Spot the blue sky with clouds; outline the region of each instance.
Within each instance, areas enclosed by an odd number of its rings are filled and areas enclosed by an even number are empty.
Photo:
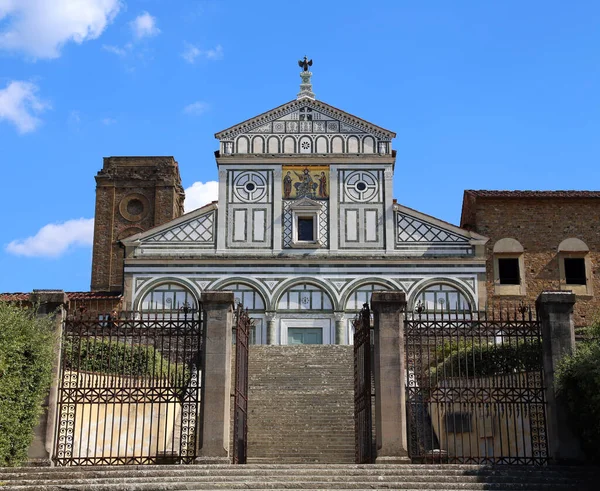
[[[280,1],[51,0],[0,0],[0,287],[0,291],[29,291],[34,288],[61,288],[72,291],[89,289],[95,181],[105,155],[173,155],[178,160],[190,209],[214,198],[217,174],[213,153],[218,147],[213,133],[295,98],[299,83],[297,60],[306,54],[313,59],[313,85],[317,98],[397,133],[395,195],[402,204],[458,224],[463,189],[598,189],[600,135],[600,3],[593,1],[432,1],[428,2],[329,0]]]

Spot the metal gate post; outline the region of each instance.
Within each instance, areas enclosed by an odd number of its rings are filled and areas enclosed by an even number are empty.
[[[233,292],[221,291],[205,291],[202,295],[202,301],[204,313],[204,331],[205,335],[202,398],[203,411],[202,432],[199,444],[197,463],[229,463],[231,374],[233,310],[234,296]]]
[[[407,431],[405,393],[405,355],[403,313],[406,307],[406,298],[404,292],[391,291],[377,291],[372,294],[371,303],[374,315],[375,355],[375,372],[376,410],[375,414],[376,422],[377,452],[376,463],[410,463],[407,450]]]

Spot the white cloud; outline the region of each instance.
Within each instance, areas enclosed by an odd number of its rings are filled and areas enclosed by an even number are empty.
[[[209,181],[205,183],[199,181],[194,183],[189,187],[185,189],[185,198],[184,207],[186,213],[208,204],[218,199],[218,181]]]
[[[186,43],[184,52],[181,55],[187,62],[191,64],[195,63],[196,59],[203,58],[209,60],[219,60],[223,58],[223,49],[221,45],[217,45],[214,49],[202,50],[196,46],[188,43]]]
[[[104,125],[108,126],[116,123],[117,122],[116,119],[108,117],[107,118],[103,118],[101,121]]]
[[[46,225],[39,230],[35,235],[21,240],[15,240],[9,243],[6,247],[6,251],[15,255],[31,257],[57,257],[65,253],[70,247],[83,246],[90,247],[93,242],[94,219],[90,219],[81,218],[67,221],[63,223]]]
[[[49,107],[48,103],[42,100],[37,97],[38,87],[33,83],[22,81],[11,81],[6,88],[0,90],[0,120],[6,120],[14,124],[19,132],[23,134],[35,130],[42,121],[36,116]]]
[[[183,112],[187,114],[199,115],[202,114],[208,110],[209,106],[208,104],[202,101],[197,101],[195,102],[190,104],[184,107]]]
[[[126,55],[127,51],[126,46],[125,48],[121,48],[117,46],[113,45],[102,45],[102,48],[107,51],[122,57]]]
[[[0,49],[22,52],[36,58],[59,58],[61,48],[70,41],[80,44],[87,40],[97,39],[118,13],[122,5],[120,0],[0,0],[0,19],[6,18],[6,26],[0,29]]]
[[[161,31],[156,26],[156,18],[151,15],[146,11],[145,11],[133,20],[130,24],[133,31],[134,35],[137,39],[141,39],[145,37],[150,37],[158,35]]]

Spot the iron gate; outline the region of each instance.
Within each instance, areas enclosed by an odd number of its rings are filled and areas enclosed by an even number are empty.
[[[196,455],[198,427],[201,420],[202,313],[185,306],[181,310],[153,312],[123,312],[91,317],[84,314],[72,315],[66,319],[63,331],[58,395],[57,432],[54,460],[57,465],[142,464],[163,463],[192,463]]]
[[[363,308],[353,321],[354,331],[354,396],[355,418],[355,453],[356,463],[372,463],[374,455],[373,448],[372,401],[372,386],[373,380],[372,376],[371,327],[371,316],[368,304],[364,304]]]
[[[432,463],[546,464],[548,460],[542,361],[541,329],[530,308],[523,306],[492,312],[430,312],[419,302],[414,314],[408,314],[405,323],[405,334],[407,365],[406,391],[409,446],[409,452],[413,462]]]
[[[236,323],[235,336],[236,348],[234,410],[233,462],[235,464],[246,464],[247,460],[247,447],[248,413],[247,409],[248,403],[248,354],[249,336],[252,324],[252,321],[248,315],[248,311],[243,308],[242,304],[238,304],[236,312]]]

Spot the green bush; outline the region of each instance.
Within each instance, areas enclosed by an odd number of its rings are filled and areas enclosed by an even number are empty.
[[[90,337],[74,343],[70,340],[66,340],[63,352],[65,367],[70,370],[139,377],[169,378],[173,385],[184,386],[189,376],[189,371],[185,366],[172,363],[165,359],[159,351],[152,346],[139,345],[127,343],[105,338]]]
[[[55,357],[54,348],[55,344],[54,321],[53,316],[37,317],[34,309],[27,309],[0,301],[0,466],[12,466],[21,464],[27,460],[27,451],[33,437],[33,430],[38,422],[44,399],[48,393],[52,378],[52,369]]]
[[[569,413],[569,419],[575,432],[580,436],[585,454],[596,462],[600,461],[600,342],[598,334],[600,330],[600,323],[596,323],[588,329],[590,335],[587,341],[578,344],[574,353],[563,358],[556,373],[558,397],[566,403]]]
[[[451,347],[445,346],[440,350],[444,353],[449,353],[443,361],[429,370],[431,377],[440,379],[452,377],[484,377],[537,370],[539,371],[541,366],[541,348],[538,341],[530,340],[526,341],[510,342],[496,344],[483,342],[479,344],[462,343],[458,346]]]

